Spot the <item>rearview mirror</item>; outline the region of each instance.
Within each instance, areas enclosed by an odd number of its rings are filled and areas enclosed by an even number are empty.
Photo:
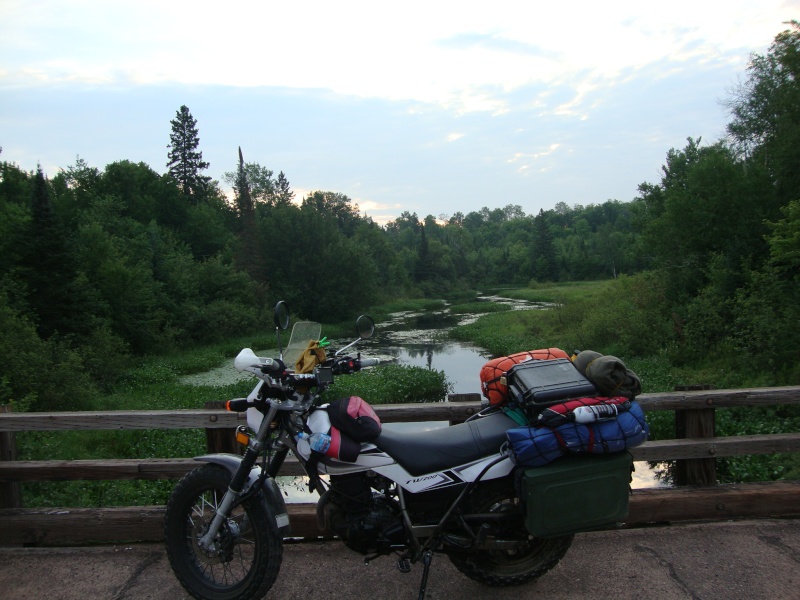
[[[274,308],[274,323],[276,327],[281,330],[285,330],[288,328],[290,317],[289,308],[285,301],[279,301]]]
[[[367,315],[360,315],[356,321],[356,329],[358,338],[335,353],[335,357],[342,354],[347,350],[359,342],[359,341],[369,339],[373,335],[375,327],[373,319]]]
[[[360,339],[369,339],[373,335],[375,327],[374,325],[374,321],[369,315],[360,315],[356,322],[356,328],[357,334]]]

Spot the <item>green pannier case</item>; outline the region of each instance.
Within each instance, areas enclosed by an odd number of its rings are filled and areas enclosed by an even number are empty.
[[[525,470],[522,482],[522,495],[526,509],[526,527],[531,534],[538,537],[553,537],[601,528],[615,524],[627,517],[632,471],[632,457],[627,451],[605,455],[581,456],[565,456],[545,466]]]

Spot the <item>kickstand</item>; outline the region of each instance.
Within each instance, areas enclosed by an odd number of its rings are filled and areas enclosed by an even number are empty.
[[[431,549],[426,549],[423,555],[423,564],[424,566],[422,578],[420,586],[418,600],[424,600],[426,592],[427,583],[430,567],[432,560],[433,553]]]

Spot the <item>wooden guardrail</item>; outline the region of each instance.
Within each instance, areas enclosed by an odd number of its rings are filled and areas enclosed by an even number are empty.
[[[73,412],[47,413],[0,413],[0,502],[0,544],[66,544],[131,540],[161,540],[163,507],[129,507],[90,509],[61,508],[55,509],[21,508],[15,501],[14,487],[25,481],[128,479],[177,479],[198,464],[192,458],[49,461],[13,461],[13,437],[16,432],[29,431],[203,428],[208,431],[231,429],[244,422],[244,415],[216,409],[206,410]],[[684,483],[706,485],[663,489],[634,490],[630,503],[629,524],[683,520],[800,515],[800,482],[781,482],[716,486],[713,467],[716,457],[800,451],[800,432],[771,435],[714,437],[714,408],[800,404],[800,386],[787,387],[734,390],[709,390],[640,395],[637,399],[645,411],[675,410],[683,439],[651,441],[631,450],[635,460],[660,462],[670,460],[683,461]],[[462,422],[481,408],[479,400],[424,404],[378,405],[374,407],[383,422],[448,421],[452,423]],[[289,505],[294,536],[318,535],[313,509],[307,505]],[[297,461],[287,460],[282,474],[303,474]]]

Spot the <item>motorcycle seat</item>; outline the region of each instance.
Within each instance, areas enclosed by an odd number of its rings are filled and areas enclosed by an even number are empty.
[[[390,455],[411,475],[418,476],[455,467],[469,463],[498,452],[506,440],[506,431],[517,426],[516,422],[500,411],[472,421],[431,431],[415,432],[398,431],[384,428],[378,438],[372,442],[376,447]]]

